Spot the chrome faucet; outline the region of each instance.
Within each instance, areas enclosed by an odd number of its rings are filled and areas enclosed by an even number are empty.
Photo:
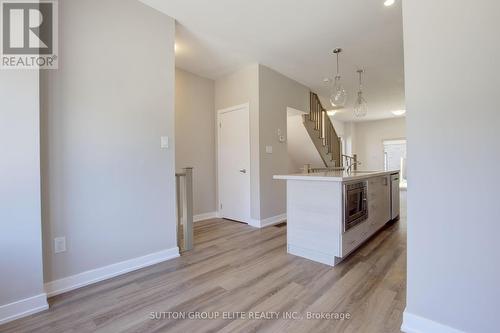
[[[361,162],[355,161],[354,161],[350,163],[346,170],[347,173],[351,173],[353,167],[356,166],[361,165]]]

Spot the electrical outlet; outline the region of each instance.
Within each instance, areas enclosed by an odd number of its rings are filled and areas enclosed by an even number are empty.
[[[66,238],[64,237],[59,237],[54,239],[54,251],[56,254],[59,253],[66,252]]]
[[[273,152],[273,147],[271,146],[266,146],[266,153],[268,154],[272,154]]]

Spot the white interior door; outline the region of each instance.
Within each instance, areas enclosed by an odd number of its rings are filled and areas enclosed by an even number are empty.
[[[219,203],[219,208],[221,217],[242,222],[249,223],[250,219],[250,144],[249,121],[249,110],[248,105],[245,105],[225,110],[219,111],[218,116],[219,131],[218,150],[219,154],[218,163]]]

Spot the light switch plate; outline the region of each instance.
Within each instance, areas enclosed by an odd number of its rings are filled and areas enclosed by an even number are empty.
[[[59,237],[54,239],[54,251],[56,254],[59,253],[66,252],[66,241],[65,237]]]
[[[268,154],[272,154],[273,152],[273,147],[271,146],[266,146],[266,153]]]
[[[169,137],[167,136],[162,136],[161,139],[161,148],[164,149],[168,149],[169,147]]]

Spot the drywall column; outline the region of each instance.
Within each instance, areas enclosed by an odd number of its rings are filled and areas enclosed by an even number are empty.
[[[278,128],[286,139],[287,115],[287,108],[289,107],[309,113],[309,97],[310,89],[303,85],[265,66],[259,65],[259,130],[260,152],[260,210],[261,226],[271,223],[280,222],[286,212],[286,186],[285,182],[273,180],[274,175],[288,173],[288,152],[286,142],[281,142],[278,138]],[[272,153],[266,151],[268,147],[272,147]]]
[[[499,141],[500,109],[497,96],[500,85],[500,46],[498,42],[500,2],[483,0],[474,1],[456,0],[441,1],[425,0],[412,1],[406,0],[403,5],[404,17],[405,61],[408,150],[408,181],[412,184],[408,189],[408,273],[407,304],[403,327],[406,332],[456,332],[485,333],[496,332],[500,326],[498,312],[500,296],[499,236],[500,230],[499,180],[496,172],[500,163]]]
[[[16,70],[6,70],[0,72],[0,323],[47,308],[46,296],[43,289],[41,223],[39,113],[39,78],[38,71]]]
[[[194,212],[195,218],[212,217],[216,215],[217,208],[216,199],[216,156],[215,151],[217,142],[215,134],[215,111],[214,81],[177,68],[176,73],[175,123],[176,141],[176,169],[179,171],[186,167],[193,167],[194,205]]]
[[[42,167],[43,195],[44,275],[48,293],[57,293],[128,270],[170,258],[178,253],[176,241],[174,100],[175,60],[174,50],[175,24],[173,19],[135,0],[67,0],[59,2],[59,70],[42,72],[41,88],[43,154]],[[52,245],[55,237],[66,237],[67,252],[55,254]],[[168,147],[161,146],[161,136],[169,137]]]

